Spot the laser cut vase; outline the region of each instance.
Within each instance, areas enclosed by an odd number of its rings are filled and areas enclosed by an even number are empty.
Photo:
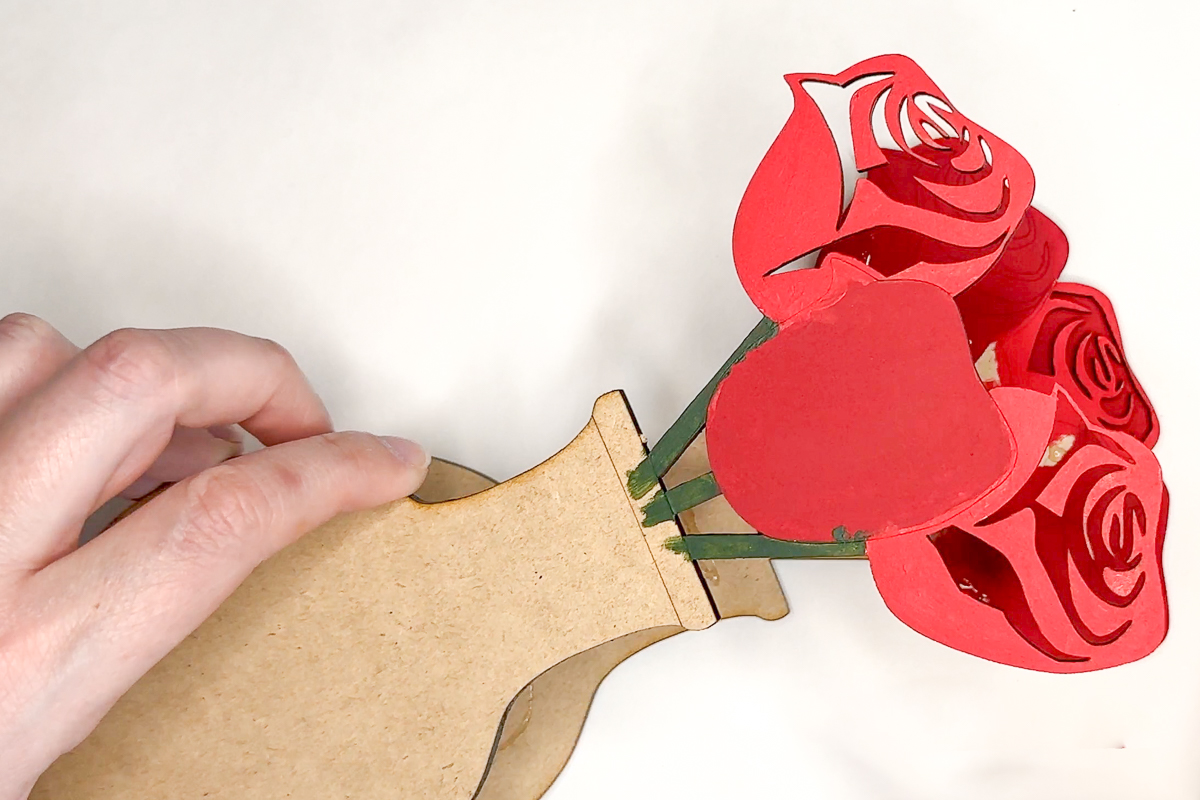
[[[645,448],[623,396],[615,391],[598,399],[588,426],[566,448],[540,466],[498,486],[468,473],[466,498],[434,503],[406,500],[332,521],[261,566],[214,615],[131,690],[78,749],[59,760],[36,786],[32,798],[326,798],[334,794],[352,797],[537,798],[566,762],[596,685],[619,661],[649,644],[681,631],[707,628],[720,617],[697,567],[662,546],[681,529],[673,520],[646,528],[625,477],[645,456]],[[721,587],[726,597],[737,595],[740,571]]]

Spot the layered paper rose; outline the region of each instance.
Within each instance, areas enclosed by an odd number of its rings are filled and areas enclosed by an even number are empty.
[[[1113,308],[1108,298],[1096,289],[1075,283],[1058,283],[1045,301],[1019,325],[998,339],[995,349],[997,382],[1002,385],[1016,385],[1047,392],[1058,386],[1065,390],[1091,420],[1106,429],[1131,435],[1152,448],[1158,438],[1158,420],[1148,398],[1127,364]]]
[[[830,256],[841,254],[856,260],[870,275],[927,281],[955,295],[978,281],[1001,255],[1033,199],[1034,181],[1031,167],[1016,150],[957,111],[928,76],[909,58],[892,55],[869,59],[837,75],[801,74],[786,76],[796,101],[793,113],[751,179],[735,219],[733,238],[734,263],[746,292],[765,315],[782,323],[841,290],[842,276],[827,263]],[[814,95],[834,96],[840,119],[826,119]],[[814,269],[788,269],[806,256],[816,257]],[[847,127],[850,141],[838,143],[835,133]]]
[[[1016,150],[962,115],[911,59],[884,55],[835,75],[789,75],[796,109],[750,181],[734,227],[734,259],[744,288],[766,316],[778,323],[778,333],[732,366],[709,405],[707,443],[715,480],[735,511],[766,536],[803,543],[865,539],[876,582],[889,608],[915,630],[958,649],[1007,664],[1056,672],[1084,671],[1125,663],[1148,654],[1164,637],[1168,615],[1160,560],[1167,508],[1166,491],[1152,447],[1158,436],[1157,416],[1127,364],[1111,303],[1094,288],[1057,282],[1069,250],[1061,229],[1032,206],[1033,171]],[[829,107],[843,109],[845,119],[828,119]]]
[[[935,533],[869,539],[867,549],[875,582],[890,610],[918,632],[963,651],[1006,664],[1054,672],[1088,671],[1125,663],[1147,655],[1162,641],[1167,629],[1167,606],[1161,559],[1167,516],[1167,494],[1156,458],[1142,442],[1126,434],[1105,429],[1086,419],[1068,392],[1058,386],[1049,395],[1026,389],[1001,387],[991,393],[1017,437],[1017,464],[1001,486],[968,507]]]

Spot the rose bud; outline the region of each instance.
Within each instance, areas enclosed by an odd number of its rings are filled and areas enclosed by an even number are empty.
[[[1106,429],[1130,435],[1153,447],[1159,435],[1158,419],[1147,396],[1127,363],[1113,307],[1106,296],[1094,288],[1079,284],[1059,283],[1035,315],[997,342],[995,351],[1000,385],[1026,387],[1049,393],[1057,385],[1067,391],[1089,421]]]
[[[909,58],[894,55],[872,58],[838,74],[798,74],[786,76],[796,101],[793,113],[753,175],[738,210],[733,233],[733,257],[744,288],[763,314],[782,322],[840,288],[838,276],[826,269],[825,259],[835,252],[859,261],[877,276],[923,280],[956,295],[978,280],[1000,256],[1031,201],[1035,183],[1030,166],[1016,150],[957,111],[930,78]],[[824,114],[817,97],[837,108]]]
[[[1058,673],[1090,671],[1131,662],[1150,654],[1166,636],[1168,613],[1161,559],[1167,518],[1167,492],[1153,452],[1134,437],[1098,427],[1085,418],[1069,394],[1060,388],[1050,395],[1019,388],[999,388],[992,393],[1017,437],[1017,466],[1002,485],[937,532],[867,540],[867,552],[875,582],[889,610],[917,632],[963,652],[1013,666]]]

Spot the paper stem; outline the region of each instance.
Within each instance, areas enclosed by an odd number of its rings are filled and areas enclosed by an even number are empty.
[[[683,412],[654,446],[647,457],[628,474],[628,488],[635,499],[643,497],[676,462],[689,445],[695,440],[705,423],[708,406],[718,385],[734,365],[743,359],[748,352],[774,336],[778,330],[778,325],[765,316],[755,327],[703,389],[688,405]]]
[[[643,509],[644,519],[642,524],[646,527],[651,527],[674,517],[681,513],[717,496],[721,493],[713,474],[709,472],[656,495]]]
[[[777,559],[849,559],[865,557],[866,545],[864,541],[826,542],[798,542],[773,539],[761,534],[704,534],[669,538],[665,544],[666,549],[683,555],[689,560],[718,560],[762,558]]]

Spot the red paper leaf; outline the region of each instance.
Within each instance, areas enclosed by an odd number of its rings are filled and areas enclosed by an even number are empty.
[[[1150,401],[1127,363],[1113,307],[1105,295],[1092,287],[1069,283],[1058,283],[1037,314],[997,342],[996,353],[1001,385],[1026,387],[1049,393],[1060,385],[1072,398],[1089,420],[1103,428],[1128,434],[1153,447],[1159,435],[1158,420]]]
[[[1102,429],[1087,421],[1067,393],[1059,389],[1051,396],[1020,388],[1001,388],[992,392],[1017,438],[1017,465],[1002,485],[934,534],[915,534],[868,541],[867,551],[876,585],[891,611],[914,630],[961,651],[1009,665],[1050,672],[1079,672],[1105,668],[1140,659],[1155,649],[1166,635],[1168,615],[1161,561],[1167,514],[1167,495],[1158,464],[1150,450],[1131,436]]]
[[[975,374],[959,315],[950,295],[931,284],[912,281],[877,281],[851,286],[840,300],[783,326],[777,336],[749,353],[719,386],[709,408],[707,443],[711,466],[723,494],[741,517],[767,536],[798,541],[830,541],[836,529],[876,536],[932,529],[997,485],[1013,466],[1014,445],[1002,416]]]
[[[782,322],[823,299],[830,290],[840,291],[822,262],[837,253],[859,260],[876,275],[927,281],[955,295],[972,284],[996,261],[1032,199],[1034,182],[1029,164],[1014,149],[955,110],[934,82],[909,58],[894,55],[872,58],[836,75],[802,74],[786,76],[795,98],[795,110],[752,177],[734,222],[733,257],[745,290],[766,316]],[[847,88],[853,92],[847,106],[855,171],[862,173],[844,210],[842,162],[831,127],[809,91],[817,85]],[[816,269],[783,270],[798,258],[820,252]]]

